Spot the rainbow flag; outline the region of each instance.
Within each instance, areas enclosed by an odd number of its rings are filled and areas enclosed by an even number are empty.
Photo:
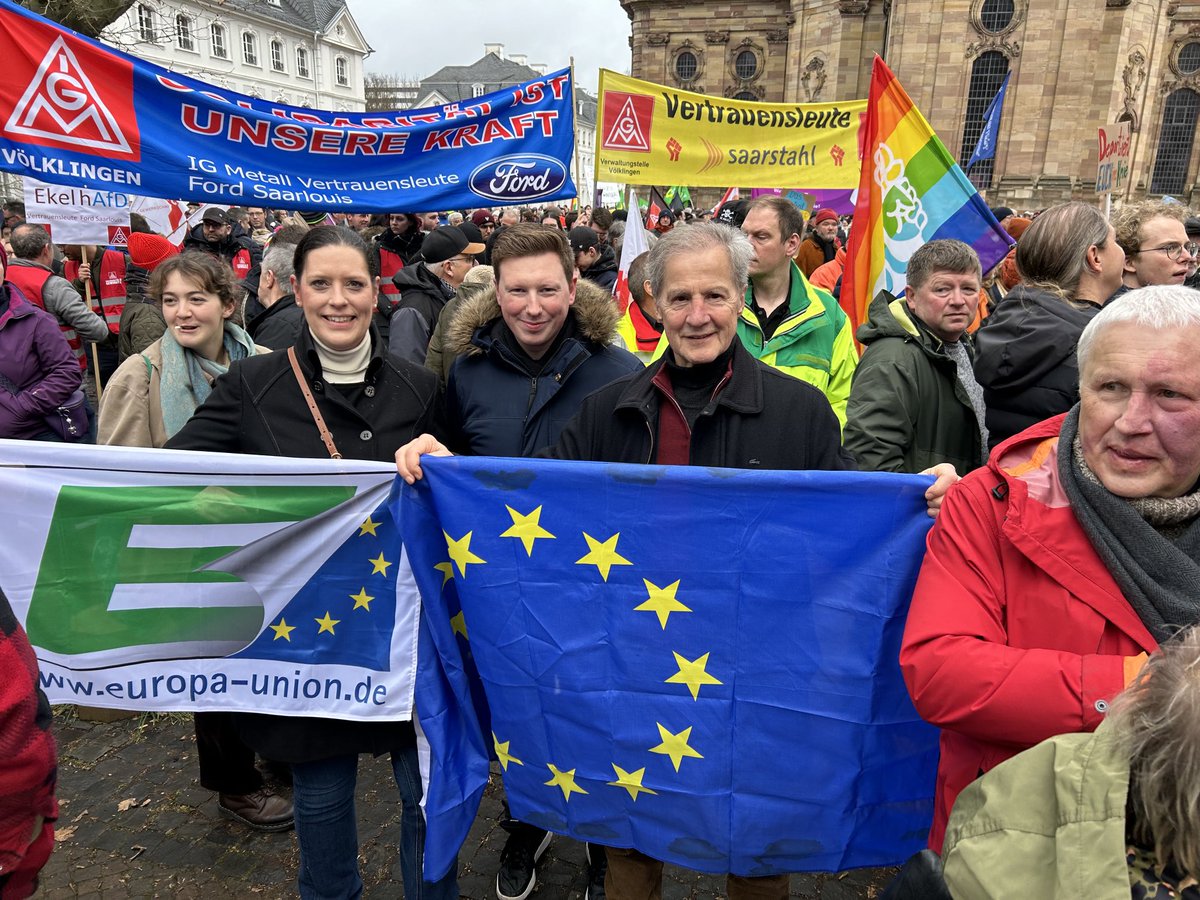
[[[974,247],[985,273],[1002,260],[1013,243],[881,57],[874,57],[867,112],[858,144],[864,149],[855,215],[849,242],[841,303],[856,327],[866,320],[868,305],[881,289],[899,296],[905,287],[908,258],[923,244],[934,239],[955,238]]]

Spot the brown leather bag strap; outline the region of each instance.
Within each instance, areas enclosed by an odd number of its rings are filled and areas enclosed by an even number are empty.
[[[321,438],[329,454],[332,459],[341,460],[342,456],[335,445],[332,434],[328,429],[305,378],[300,368],[294,347],[289,347],[287,353],[291,367],[317,427]]]

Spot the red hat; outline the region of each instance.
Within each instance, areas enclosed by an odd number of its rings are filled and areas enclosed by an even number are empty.
[[[472,214],[471,221],[476,227],[482,227],[486,224],[489,225],[495,225],[495,220],[491,213],[485,209],[478,209]]]
[[[836,221],[838,217],[837,213],[833,210],[829,208],[823,208],[813,215],[812,223],[815,225],[819,224],[825,221],[832,220]]]
[[[166,238],[158,234],[150,233],[133,232],[128,235],[128,250],[132,263],[148,271],[153,271],[156,267],[167,259],[179,253],[179,249]]]

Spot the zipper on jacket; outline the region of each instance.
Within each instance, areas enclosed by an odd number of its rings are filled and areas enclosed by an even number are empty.
[[[654,460],[655,444],[655,435],[649,420],[646,418],[642,418],[647,428],[649,436],[649,451],[646,464],[652,464]]]
[[[527,422],[534,401],[536,397],[537,385],[537,377],[535,376],[530,378],[530,391],[527,402],[527,407],[524,421]]]

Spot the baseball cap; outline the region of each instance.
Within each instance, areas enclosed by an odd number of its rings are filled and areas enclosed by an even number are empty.
[[[458,226],[440,226],[427,233],[421,245],[421,252],[425,262],[436,263],[444,262],[460,255],[478,255],[484,253],[486,248],[482,242],[472,242]]]
[[[588,226],[578,226],[571,229],[568,236],[569,243],[573,251],[577,253],[586,251],[598,245],[598,235]]]
[[[464,221],[457,226],[467,238],[470,244],[475,244],[484,245],[484,239],[478,227],[473,223],[469,221]]]
[[[478,228],[488,225],[495,225],[495,219],[489,211],[484,209],[479,209],[474,212],[471,217],[471,223]]]
[[[204,211],[202,215],[202,222],[212,223],[220,225],[228,225],[233,223],[226,211],[214,206],[209,206]]]

